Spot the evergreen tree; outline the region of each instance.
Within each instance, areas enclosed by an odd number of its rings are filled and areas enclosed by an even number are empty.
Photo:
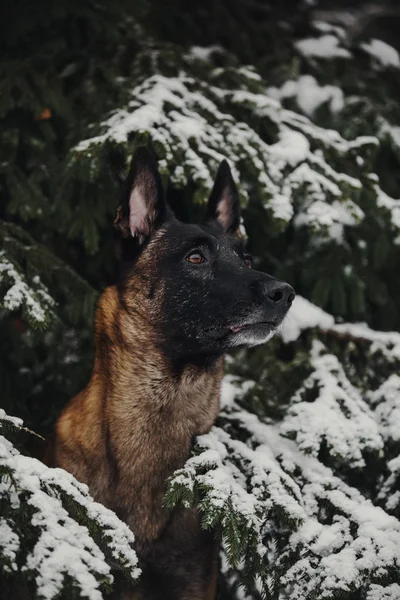
[[[346,11],[338,4],[289,2],[281,6],[244,0],[209,1],[194,6],[143,0],[139,3],[42,3],[35,5],[8,3],[8,14],[1,19],[3,60],[0,65],[2,145],[0,167],[1,208],[0,237],[0,371],[3,408],[23,419],[28,427],[47,437],[62,405],[85,384],[92,364],[93,311],[99,292],[111,281],[115,264],[111,226],[118,199],[118,178],[135,148],[145,143],[157,156],[171,206],[182,220],[194,220],[200,215],[220,160],[227,157],[240,188],[245,230],[256,267],[289,281],[299,294],[279,335],[265,346],[228,356],[220,418],[210,433],[200,437],[187,464],[166,483],[166,506],[198,506],[205,526],[222,532],[220,598],[391,600],[400,599],[400,333],[399,306],[400,220],[399,180],[400,114],[397,100],[400,78],[400,58],[396,31],[400,18],[395,5],[387,2],[367,9],[356,2]],[[22,576],[28,588],[42,598],[98,597],[118,587],[111,579],[111,567],[134,579],[139,576],[132,533],[111,512],[93,502],[84,487],[64,471],[49,469],[31,456],[31,434],[3,411],[0,415],[0,590],[16,590]]]

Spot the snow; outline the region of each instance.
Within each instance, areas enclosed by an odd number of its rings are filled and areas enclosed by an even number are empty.
[[[281,332],[281,336],[284,342],[287,343],[294,341],[300,336],[303,330],[316,327],[323,329],[330,329],[334,324],[334,318],[320,308],[310,302],[306,299],[300,296],[296,296],[290,311],[283,324]]]
[[[38,460],[21,455],[8,440],[0,436],[0,465],[12,475],[12,481],[0,486],[0,497],[14,506],[18,506],[18,496],[22,494],[23,501],[33,509],[32,526],[37,527],[39,532],[38,538],[33,548],[29,550],[26,562],[22,569],[34,574],[38,595],[46,600],[50,600],[61,592],[66,575],[78,584],[82,595],[90,600],[101,600],[102,594],[99,588],[100,580],[104,578],[111,582],[112,578],[109,566],[102,551],[96,544],[90,535],[87,527],[79,524],[72,518],[64,507],[61,499],[63,495],[71,498],[92,523],[101,529],[102,539],[114,558],[122,562],[134,580],[140,575],[140,570],[137,566],[137,556],[132,547],[134,540],[133,534],[126,524],[120,521],[114,513],[92,500],[88,493],[86,485],[80,483],[71,475],[61,469],[50,469]],[[7,552],[12,560],[17,547],[18,536],[16,532],[10,534],[3,522],[2,529],[8,536]],[[8,527],[12,524],[9,518]]]
[[[20,545],[19,537],[12,529],[5,518],[0,517],[0,552],[2,556],[2,559],[6,561],[5,568],[6,572],[12,570],[17,571],[18,567],[16,560]]]
[[[340,40],[335,35],[329,34],[325,34],[318,38],[307,38],[296,42],[295,46],[299,52],[305,56],[309,57],[326,59],[333,58],[350,58],[351,56],[350,52],[346,49],[340,46]]]
[[[299,486],[281,468],[269,446],[260,443],[254,448],[231,436],[226,429],[214,425],[210,433],[197,437],[197,447],[200,453],[188,459],[183,468],[175,472],[169,483],[169,490],[176,490],[183,486],[191,495],[185,495],[183,502],[186,506],[190,506],[201,489],[202,495],[198,505],[203,514],[203,522],[209,526],[214,526],[219,522],[229,530],[232,510],[236,521],[245,524],[247,531],[238,550],[243,552],[250,539],[254,545],[254,551],[262,557],[267,551],[262,542],[262,530],[272,511],[277,510],[292,522],[302,522],[306,517],[302,504]],[[254,383],[245,381],[241,385],[232,378],[226,376],[222,388],[222,401],[226,419],[231,417],[240,423],[251,422],[256,426],[259,422],[256,417],[247,412],[238,410],[234,399],[245,394]]]
[[[274,469],[281,467],[284,474],[292,478],[291,491],[295,482],[301,491],[299,503],[286,504],[287,511],[294,510],[293,515],[298,526],[289,536],[287,546],[283,546],[283,534],[278,532],[279,552],[272,556],[276,569],[286,566],[280,578],[280,585],[290,590],[290,600],[303,600],[307,597],[330,598],[336,593],[364,587],[375,577],[382,578],[394,569],[400,569],[400,522],[380,508],[375,506],[356,489],[349,486],[333,474],[332,470],[313,457],[301,454],[298,444],[282,436],[279,425],[263,423],[260,418],[240,408],[236,400],[243,397],[243,389],[236,387],[232,377],[223,384],[222,420],[226,423],[239,423],[246,433],[255,452],[265,453],[270,462],[275,456]],[[347,383],[342,381],[343,389],[351,404],[360,408],[359,396]],[[320,371],[325,371],[328,388],[331,383],[329,369],[337,367],[332,364],[317,365]],[[365,422],[374,440],[379,442],[371,420]],[[332,424],[332,431],[337,427],[337,419],[332,423],[332,416],[329,412],[326,416],[326,424]],[[332,516],[328,520],[324,516],[323,506],[327,506]],[[376,594],[384,591],[379,586],[368,588]],[[271,527],[270,536],[274,532],[271,515],[267,525]],[[368,418],[368,415],[354,415],[355,420]],[[389,587],[385,590],[393,594],[398,589]],[[317,353],[313,361],[318,361],[321,357]],[[280,490],[283,496],[288,494],[286,490]],[[293,562],[293,551],[298,558]],[[283,561],[290,555],[289,563]],[[224,454],[222,464],[226,463]],[[400,462],[397,470],[400,474]],[[346,440],[347,447],[351,440]],[[207,436],[201,441],[206,442]]]
[[[147,132],[163,156],[160,166],[163,173],[168,173],[173,186],[182,187],[190,180],[194,181],[200,192],[199,200],[203,202],[211,188],[218,163],[225,157],[229,160],[235,179],[240,183],[240,175],[234,166],[252,170],[253,192],[275,220],[287,222],[293,219],[295,226],[312,228],[318,236],[319,242],[333,239],[338,243],[344,243],[344,227],[356,227],[363,218],[363,211],[350,199],[351,191],[361,190],[361,181],[357,178],[333,169],[326,160],[325,153],[338,152],[342,154],[358,151],[378,143],[377,138],[364,136],[351,141],[346,140],[336,131],[317,127],[306,117],[282,107],[281,103],[266,93],[255,93],[246,88],[246,81],[259,80],[259,74],[247,67],[239,67],[238,72],[243,78],[242,89],[218,87],[217,69],[210,74],[210,83],[196,81],[183,72],[177,77],[152,76],[134,88],[127,108],[116,112],[100,125],[101,134],[83,141],[75,149],[72,160],[81,161],[77,156],[83,152],[90,160],[95,148],[107,140],[126,145],[131,132]],[[305,76],[292,84],[297,86],[305,112],[311,112],[326,99],[335,110],[339,110],[342,102],[341,90],[330,87],[319,87],[314,79]],[[277,127],[277,138],[269,144],[246,123],[254,120],[269,121]],[[240,107],[244,122],[238,122],[228,110],[232,105]],[[244,185],[239,189],[244,203],[248,200],[248,188]],[[185,159],[182,167],[182,155]]]
[[[293,342],[301,335],[302,331],[316,327],[321,329],[330,331],[343,337],[347,337],[369,342],[371,343],[369,351],[372,354],[379,352],[383,353],[388,360],[400,360],[400,333],[396,332],[384,332],[371,329],[366,323],[334,323],[334,319],[331,315],[300,296],[296,296],[296,298],[291,309],[282,326],[280,334],[285,343]]]
[[[383,439],[387,442],[400,442],[400,377],[396,374],[392,374],[379,388],[368,393],[368,399],[371,405],[375,408],[374,413],[376,419]]]
[[[366,596],[366,600],[399,600],[400,596],[400,585],[396,584],[392,584],[388,586],[383,586],[375,584],[372,584],[369,589]]]
[[[302,476],[306,482],[303,491],[305,506],[311,513],[310,518],[316,519],[322,500],[329,502],[339,516],[335,518],[337,538],[335,542],[336,552],[327,555],[325,540],[313,542],[315,551],[320,543],[323,550],[320,560],[315,560],[318,556],[318,552],[305,552],[304,562],[300,561],[289,570],[283,580],[295,582],[296,589],[290,598],[302,600],[313,591],[320,589],[319,598],[329,597],[334,589],[339,590],[346,586],[359,585],[363,579],[368,581],[370,572],[387,573],[389,568],[400,565],[400,524],[395,518],[388,515],[381,509],[374,506],[357,491],[334,477],[329,469],[325,468],[315,459],[300,457],[294,446],[282,445],[282,441],[271,435],[271,430],[269,434],[271,447],[282,455],[282,461],[286,462],[288,458],[301,469]],[[309,542],[309,538],[304,538],[302,529],[291,536],[291,546],[297,546]],[[323,525],[324,530],[328,527],[328,539],[331,543],[332,525]],[[310,569],[313,575],[311,579],[304,577]],[[355,528],[351,534],[350,526],[351,522]],[[343,548],[338,551],[339,544]]]
[[[4,250],[0,254],[0,283],[5,283],[8,288],[1,302],[2,307],[11,312],[23,308],[26,310],[28,317],[37,323],[44,323],[49,312],[55,305],[54,299],[49,295],[46,287],[41,283],[40,279],[34,277],[32,282],[38,288],[35,289],[28,285],[23,274],[17,270],[13,263],[7,257]]]
[[[342,335],[360,339],[362,340],[371,342],[370,353],[382,352],[388,360],[397,359],[395,360],[400,360],[400,333],[396,332],[385,332],[373,330],[366,323],[344,323],[342,324],[336,324],[332,329],[333,331]]]
[[[221,402],[223,407],[226,408],[229,406],[233,406],[235,398],[244,396],[246,393],[254,387],[255,383],[254,381],[240,381],[235,377],[230,375],[226,375],[223,380],[221,390]]]
[[[344,39],[346,38],[346,34],[345,30],[341,27],[332,24],[327,22],[321,21],[314,21],[313,23],[313,27],[319,31],[323,33],[332,33],[336,35],[338,37]]]
[[[340,200],[336,200],[329,204],[322,200],[325,196],[327,189],[334,195],[340,195],[339,189],[326,178],[321,175],[315,176],[311,171],[307,165],[302,165],[296,173],[299,182],[305,183],[309,183],[309,188],[315,193],[315,201],[308,198],[303,202],[303,207],[294,220],[294,225],[299,228],[305,226],[313,227],[315,231],[327,230],[330,239],[334,240],[338,243],[344,243],[344,228],[358,225],[364,219],[364,213],[351,199]]]
[[[248,79],[259,82],[263,80],[262,79],[260,75],[255,71],[254,67],[250,66],[242,66],[237,69],[238,73]]]
[[[386,123],[386,124],[382,126],[381,131],[389,133],[390,136],[394,144],[397,148],[400,148],[400,126],[395,126],[388,123]]]
[[[267,447],[253,450],[242,442],[233,438],[225,431],[218,427],[213,427],[210,433],[197,437],[197,444],[202,450],[201,454],[189,458],[184,467],[176,472],[171,479],[170,486],[185,485],[190,491],[194,490],[195,482],[205,493],[205,498],[202,502],[206,503],[211,516],[215,510],[220,511],[229,504],[236,513],[246,520],[247,526],[252,528],[258,535],[258,544],[261,544],[261,527],[273,507],[278,507],[293,519],[300,520],[305,516],[300,501],[300,492],[297,485],[283,472]],[[251,494],[247,489],[246,480],[242,472],[244,467],[251,484]]]
[[[378,453],[383,447],[383,441],[373,414],[361,397],[358,391],[348,380],[339,361],[334,355],[325,353],[326,349],[318,342],[314,342],[311,354],[311,364],[313,371],[296,393],[280,427],[282,434],[296,440],[300,450],[305,453],[318,457],[323,444],[327,445],[329,452],[349,468],[361,468],[365,466],[364,453],[374,451]],[[308,398],[312,393],[312,401]]]
[[[286,81],[281,88],[271,87],[267,89],[267,94],[273,98],[280,101],[287,98],[294,98],[301,111],[311,118],[317,109],[322,105],[328,103],[330,110],[334,113],[340,112],[344,106],[344,97],[343,92],[339,87],[331,85],[320,86],[315,78],[311,75],[301,75],[297,81],[291,80]]]
[[[341,152],[345,152],[356,147],[364,145],[377,144],[377,138],[365,137],[349,142],[345,140],[335,131],[318,128],[296,113],[284,109],[273,99],[264,95],[250,93],[242,90],[234,92],[232,96],[226,91],[228,99],[239,104],[251,105],[261,118],[268,117],[280,127],[279,142],[264,148],[270,157],[268,164],[270,176],[266,186],[272,196],[265,205],[272,210],[275,218],[289,220],[293,215],[292,198],[301,190],[305,200],[295,220],[295,225],[312,227],[341,243],[343,239],[344,226],[354,226],[362,220],[363,214],[360,208],[348,198],[331,206],[327,199],[330,196],[342,198],[342,186],[349,186],[355,189],[361,189],[361,182],[355,178],[335,171],[319,156],[310,150],[309,138],[314,139]],[[264,166],[253,157],[254,165],[261,170]],[[293,171],[288,170],[288,165],[292,167]],[[275,183],[281,186],[280,190]]]
[[[193,46],[188,50],[188,55],[196,59],[204,61],[210,61],[210,58],[214,52],[219,52],[219,53],[223,52],[223,48],[218,45],[213,45],[205,47],[201,46]]]
[[[277,161],[281,161],[290,165],[291,166],[295,166],[307,159],[310,149],[310,144],[306,137],[301,132],[292,131],[288,129],[285,129],[280,132],[278,142],[270,146],[270,155]]]
[[[397,230],[399,234],[396,239],[394,243],[400,244],[400,200],[391,198],[376,185],[375,188],[377,195],[377,206],[383,208],[389,212],[390,217],[393,227]]]
[[[360,47],[366,52],[372,56],[381,67],[391,67],[400,68],[400,56],[396,49],[381,40],[375,39],[371,39],[370,42],[361,44]]]
[[[264,206],[267,210],[271,210],[273,214],[275,219],[284,221],[285,222],[289,222],[293,215],[294,211],[292,203],[289,195],[276,194],[265,203],[264,202]]]
[[[379,489],[378,500],[383,502],[386,509],[390,511],[398,511],[400,508],[400,455],[387,462],[388,474],[387,478],[383,483],[380,490]]]
[[[20,418],[8,415],[5,411],[4,409],[0,408],[0,427],[2,421],[5,422],[9,423],[15,427],[20,428],[23,426],[23,422]]]
[[[125,143],[131,131],[150,131],[153,139],[164,147],[168,164],[171,162],[174,145],[179,146],[186,156],[186,166],[190,169],[193,179],[210,188],[212,184],[212,177],[204,159],[212,159],[214,166],[225,158],[223,152],[225,131],[227,127],[235,129],[235,124],[231,116],[220,112],[215,104],[200,93],[192,90],[194,80],[183,74],[178,77],[165,77],[161,75],[154,75],[132,91],[133,100],[129,103],[128,110],[119,110],[101,125],[106,133],[81,142],[76,148],[77,152],[85,151],[93,145],[102,144],[107,138],[119,143]],[[174,171],[171,175],[172,181],[186,183],[188,174]],[[209,123],[211,114],[221,126],[215,127]],[[194,151],[191,142],[192,138],[196,140],[198,145],[198,152]],[[171,106],[169,111],[164,110],[166,105]],[[200,115],[204,112],[207,118]],[[233,173],[237,174],[233,166]]]
[[[100,600],[102,597],[95,574],[105,577],[110,575],[110,570],[101,551],[90,537],[86,528],[79,525],[69,517],[59,501],[49,496],[37,488],[35,477],[28,471],[23,479],[19,478],[21,484],[32,493],[27,503],[34,508],[35,512],[31,520],[32,525],[37,527],[42,531],[32,551],[28,556],[24,570],[37,572],[35,579],[39,596],[49,600],[55,597],[62,589],[64,577],[68,575],[77,581],[83,592],[84,596],[92,600]],[[22,464],[17,464],[15,468],[20,469]]]

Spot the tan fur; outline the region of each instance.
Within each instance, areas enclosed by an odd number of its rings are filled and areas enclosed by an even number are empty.
[[[138,261],[134,277],[121,295],[114,286],[109,288],[102,294],[96,314],[96,357],[92,376],[87,386],[65,408],[56,425],[55,464],[64,468],[86,483],[95,499],[112,509],[129,524],[136,537],[139,557],[165,563],[165,572],[179,578],[181,571],[188,582],[179,600],[211,600],[215,597],[216,547],[211,534],[203,534],[200,529],[198,513],[193,510],[176,510],[172,514],[162,506],[166,479],[177,469],[183,466],[189,455],[193,437],[209,431],[217,416],[222,375],[222,359],[208,372],[190,366],[177,376],[173,374],[167,360],[155,342],[155,331],[153,326],[163,293],[161,281],[157,288],[155,297],[150,298],[147,274],[155,255],[156,240]],[[140,585],[126,594],[125,599],[145,599],[144,586]]]

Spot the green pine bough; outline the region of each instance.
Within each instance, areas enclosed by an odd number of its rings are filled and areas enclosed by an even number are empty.
[[[119,567],[128,579],[136,580],[140,574],[134,549],[134,537],[127,525],[120,521],[114,513],[94,501],[89,495],[87,486],[78,482],[72,475],[60,469],[52,469],[35,459],[21,454],[11,440],[17,440],[25,430],[20,419],[10,417],[0,409],[0,532],[0,569],[6,580],[24,580],[38,598],[51,599],[63,594],[76,594],[94,600],[101,600],[103,591],[112,590],[113,578],[110,565]]]

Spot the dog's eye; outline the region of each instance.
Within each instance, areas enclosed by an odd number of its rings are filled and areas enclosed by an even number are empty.
[[[249,255],[245,255],[244,260],[245,264],[250,268],[252,268],[253,258]]]
[[[197,265],[201,264],[205,262],[205,258],[204,257],[200,252],[196,251],[190,253],[186,256],[186,260],[191,263]]]

